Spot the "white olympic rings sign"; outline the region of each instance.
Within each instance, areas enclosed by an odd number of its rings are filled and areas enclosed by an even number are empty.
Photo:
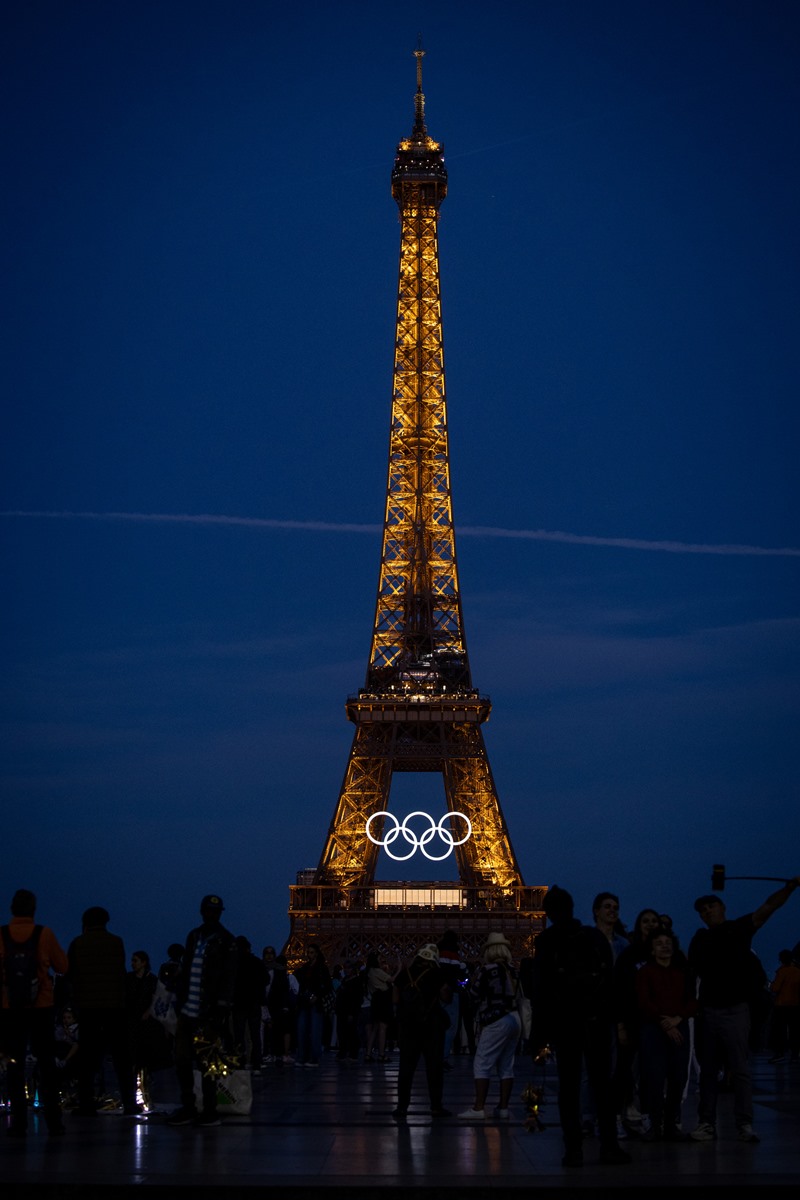
[[[398,862],[408,861],[419,849],[432,863],[442,861],[450,855],[454,848],[465,843],[472,834],[472,825],[466,814],[456,811],[445,813],[437,824],[429,814],[422,811],[416,811],[407,815],[401,824],[391,812],[383,810],[370,815],[366,823],[365,830],[368,838],[373,844],[383,847],[390,858]],[[372,823],[379,818],[387,818],[395,824],[380,840],[371,834]],[[466,826],[466,833],[459,840],[455,839],[452,832],[445,827],[445,822],[453,818],[460,818]],[[408,825],[417,816],[429,822],[429,827],[418,836]],[[439,855],[431,854],[426,848],[437,834],[445,847],[444,853]],[[391,846],[401,835],[411,848],[407,854],[397,854],[392,851]]]

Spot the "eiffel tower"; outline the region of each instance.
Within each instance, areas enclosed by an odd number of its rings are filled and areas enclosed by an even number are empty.
[[[448,188],[443,146],[427,134],[422,86],[422,49],[418,48],[414,123],[411,135],[399,142],[392,177],[392,194],[399,207],[401,235],[388,477],[376,611],[365,686],[346,702],[346,713],[356,730],[341,790],[317,870],[301,873],[290,892],[290,934],[286,955],[296,961],[309,941],[319,942],[329,961],[362,955],[371,949],[402,959],[447,928],[457,929],[464,954],[477,957],[488,932],[503,930],[518,956],[532,953],[534,937],[544,924],[540,905],[546,888],[525,886],[499,802],[481,730],[491,711],[490,700],[473,688],[464,634],[451,499],[438,251],[438,214]],[[401,824],[387,811],[393,772],[441,772],[448,812],[437,825],[424,812],[415,813]],[[380,844],[400,863],[419,850],[435,862],[455,852],[459,883],[380,883],[374,879]]]

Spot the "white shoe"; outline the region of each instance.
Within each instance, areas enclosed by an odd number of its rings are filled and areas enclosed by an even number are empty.
[[[458,1113],[458,1118],[462,1120],[473,1121],[482,1121],[486,1119],[485,1109],[478,1110],[471,1108]]]

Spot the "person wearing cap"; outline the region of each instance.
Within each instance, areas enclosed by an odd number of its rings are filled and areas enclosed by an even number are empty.
[[[420,1057],[424,1057],[431,1113],[436,1118],[452,1115],[443,1105],[444,1055],[444,1038],[448,1019],[441,1004],[448,993],[439,964],[439,949],[433,942],[420,947],[410,966],[401,969],[394,981],[393,997],[397,1012],[399,1054],[397,1106],[391,1115],[399,1122],[406,1121],[413,1079]]]
[[[224,906],[220,896],[213,894],[204,897],[200,906],[202,924],[189,933],[176,984],[176,1009],[178,1014],[175,1043],[175,1067],[181,1095],[181,1106],[169,1116],[167,1123],[174,1126],[190,1125],[211,1126],[220,1124],[216,1108],[216,1081],[202,1073],[202,1114],[197,1113],[194,1094],[195,1036],[201,1032],[207,1040],[225,1036],[235,988],[237,953],[234,936],[220,924]]]
[[[727,919],[725,906],[719,896],[711,894],[698,897],[694,907],[705,927],[695,933],[688,950],[689,963],[699,979],[700,1032],[699,1043],[700,1075],[700,1098],[697,1127],[689,1136],[696,1141],[710,1141],[716,1138],[716,1116],[720,1059],[724,1051],[734,1087],[734,1114],[739,1140],[755,1144],[759,1139],[753,1129],[752,1085],[749,1058],[750,1014],[749,1002],[754,992],[755,971],[762,968],[751,950],[752,937],[788,899],[800,884],[798,875],[770,896],[753,912],[732,920]]]
[[[459,1113],[460,1120],[485,1121],[485,1106],[491,1078],[496,1073],[500,1081],[500,1096],[496,1116],[502,1120],[509,1120],[509,1103],[513,1082],[514,1055],[521,1032],[521,1023],[517,1008],[517,994],[520,986],[518,974],[513,965],[510,944],[502,933],[494,932],[489,934],[483,950],[483,963],[470,981],[469,990],[476,1007],[476,1018],[479,1031],[473,1067],[475,1096],[472,1108]]]

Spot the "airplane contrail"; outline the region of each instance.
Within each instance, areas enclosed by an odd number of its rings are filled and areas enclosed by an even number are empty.
[[[457,529],[458,536],[498,539],[518,539],[668,553],[739,556],[800,557],[800,547],[770,547],[741,544],[711,544],[586,535],[557,530],[512,529],[492,526],[462,526]],[[320,532],[378,534],[383,527],[376,524],[246,517],[211,514],[170,514],[123,512],[34,511],[11,510],[0,512],[0,517],[134,522],[229,526],[266,529]]]

